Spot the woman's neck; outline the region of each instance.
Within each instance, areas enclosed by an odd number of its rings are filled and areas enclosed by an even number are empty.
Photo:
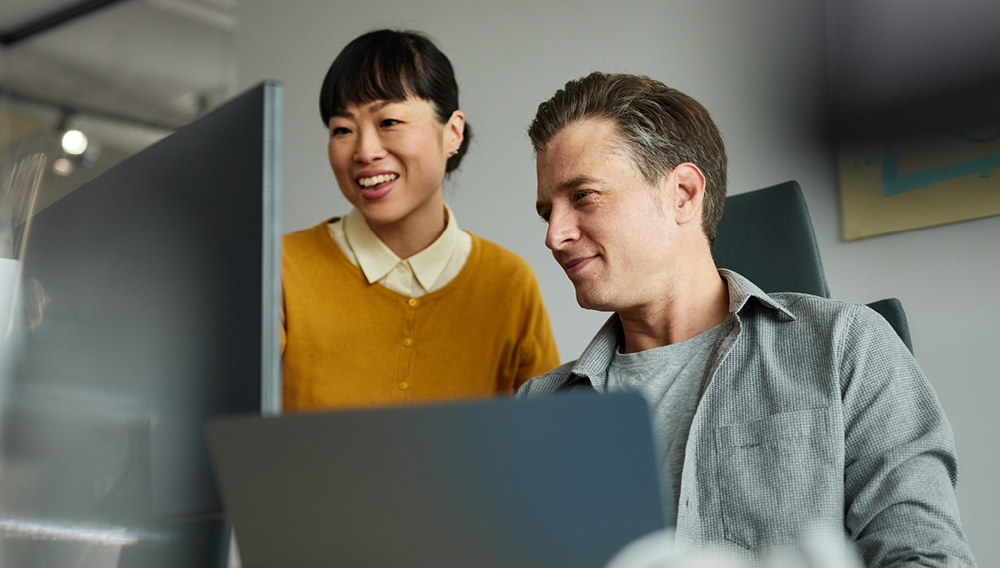
[[[424,250],[436,241],[443,233],[447,225],[448,220],[442,199],[431,199],[418,210],[393,223],[380,225],[369,224],[370,228],[381,241],[401,259],[406,259]]]

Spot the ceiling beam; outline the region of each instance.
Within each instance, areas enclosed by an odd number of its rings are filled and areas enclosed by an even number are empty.
[[[180,128],[179,126],[162,123],[128,116],[106,111],[81,107],[77,105],[69,105],[35,96],[13,91],[0,86],[0,103],[3,103],[5,99],[14,102],[18,102],[48,107],[64,114],[74,114],[83,115],[130,124],[135,126],[172,132]]]
[[[122,1],[123,0],[83,0],[51,12],[15,29],[0,35],[0,45],[8,46],[68,22],[97,10]]]

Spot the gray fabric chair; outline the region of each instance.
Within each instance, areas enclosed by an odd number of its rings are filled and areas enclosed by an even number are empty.
[[[726,201],[724,214],[719,224],[713,253],[718,267],[732,269],[746,277],[766,292],[800,292],[826,297],[830,295],[808,210],[799,184],[793,180],[778,185],[746,193],[729,196]]]
[[[718,267],[731,269],[745,276],[766,292],[800,292],[826,297],[830,294],[809,213],[799,184],[793,180],[784,183],[750,192],[729,196],[726,201],[724,214],[719,224],[713,253]],[[888,321],[909,349],[913,351],[905,314],[899,299],[892,298],[867,304]]]
[[[900,337],[911,353],[913,353],[913,349],[906,316],[900,301],[895,297],[866,304],[871,308],[884,317],[890,324]]]

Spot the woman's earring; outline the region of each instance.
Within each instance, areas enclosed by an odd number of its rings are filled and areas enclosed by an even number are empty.
[[[456,156],[458,153],[460,151],[456,148],[449,153],[450,156]]]

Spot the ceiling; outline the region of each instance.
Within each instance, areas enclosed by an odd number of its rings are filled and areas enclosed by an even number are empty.
[[[12,31],[51,14],[79,4],[77,0],[6,0],[4,12],[0,13],[0,35],[6,35]]]
[[[10,154],[29,150],[50,153],[50,163],[62,157],[57,138],[68,127],[84,129],[93,143],[90,155],[80,160],[72,175],[46,177],[40,201],[52,201],[177,128],[183,126],[234,94],[238,86],[233,45],[237,0],[0,0],[0,40],[7,40],[20,30],[28,30],[26,37],[10,42],[0,41],[0,174],[10,163]]]
[[[0,30],[6,33],[60,10],[88,4],[106,5],[0,49],[0,88],[23,97],[101,112],[172,128],[185,124],[209,107],[232,94],[237,82],[231,36],[236,24],[236,0],[122,0],[112,3],[74,0],[4,0],[5,8],[0,14]]]

